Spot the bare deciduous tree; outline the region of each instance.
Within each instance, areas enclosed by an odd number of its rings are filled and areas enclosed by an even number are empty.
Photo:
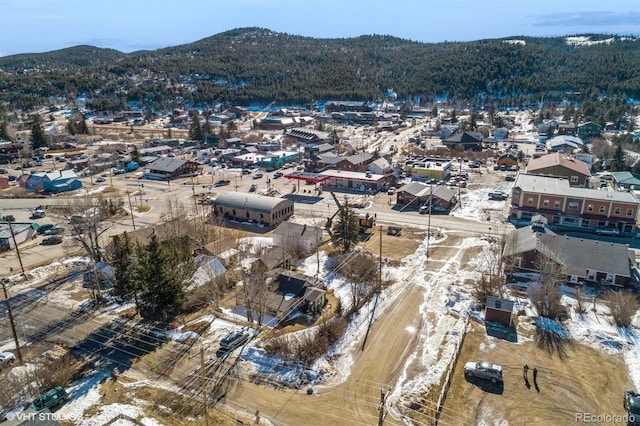
[[[540,282],[538,286],[532,290],[530,295],[531,301],[536,309],[538,315],[549,318],[558,319],[565,311],[565,307],[561,304],[559,286],[566,281],[566,275],[565,266],[562,258],[559,257],[560,250],[554,250],[549,246],[542,246],[539,249],[535,264],[536,269],[539,275]]]
[[[638,309],[638,300],[636,296],[631,293],[620,291],[610,291],[604,298],[608,304],[609,312],[612,317],[614,324],[619,327],[630,327],[632,324],[632,319]]]

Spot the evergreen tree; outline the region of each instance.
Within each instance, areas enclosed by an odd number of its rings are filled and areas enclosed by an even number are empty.
[[[86,120],[83,115],[83,117],[80,120],[78,128],[79,126],[78,132],[81,134],[85,135],[89,135],[90,133]]]
[[[345,252],[350,251],[352,247],[356,245],[359,239],[359,220],[356,212],[350,208],[346,199],[338,211],[338,220],[334,226],[333,225],[331,240],[334,245],[341,248]]]
[[[138,307],[138,294],[136,268],[136,255],[135,248],[127,232],[124,232],[122,238],[118,240],[115,250],[115,257],[113,262],[114,268],[115,282],[113,288],[113,295],[117,298],[123,301],[134,299],[136,303],[136,307]]]
[[[191,140],[197,141],[201,141],[203,138],[202,127],[201,129],[199,113],[195,112],[193,116],[191,125],[189,130],[188,135]]]
[[[77,132],[76,123],[74,119],[70,118],[69,119],[67,122],[66,128],[67,132],[71,135],[75,135]]]
[[[46,138],[42,121],[42,117],[39,115],[33,115],[31,118],[32,125],[31,128],[31,140],[33,144],[34,149],[47,146]]]
[[[621,143],[618,143],[614,152],[613,157],[611,161],[610,168],[611,171],[626,171],[626,155]]]
[[[176,262],[161,244],[155,232],[151,237],[149,242],[142,251],[139,279],[147,285],[142,295],[142,314],[146,316],[166,320],[174,317],[183,309],[186,297],[183,288],[183,283],[175,272]]]
[[[0,124],[0,139],[5,140],[11,140],[8,130],[8,124],[6,120],[3,120]]]
[[[203,140],[207,141],[206,140],[208,137],[212,132],[212,130],[211,125],[209,120],[210,116],[210,112],[209,114],[208,112],[204,114],[204,121],[202,127],[202,132]]]
[[[139,165],[142,164],[142,156],[137,146],[138,145],[133,145],[133,148],[131,154],[131,160],[138,163]]]

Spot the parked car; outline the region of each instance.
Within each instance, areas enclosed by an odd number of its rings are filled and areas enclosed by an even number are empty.
[[[230,184],[230,180],[226,180],[222,179],[215,182],[214,186],[216,187],[225,186]]]
[[[35,219],[42,218],[46,216],[46,212],[45,210],[37,209],[33,211],[31,217]]]
[[[506,193],[501,191],[493,191],[488,193],[488,198],[491,200],[496,200],[501,201],[505,200],[510,196]]]
[[[65,227],[55,226],[51,228],[44,231],[44,235],[59,235],[64,233]]]
[[[395,186],[391,186],[391,188],[390,186],[387,192],[387,195],[393,195],[395,194],[397,190]]]
[[[254,192],[258,189],[257,188],[256,184],[252,184],[249,189],[249,192]]]
[[[2,219],[7,222],[15,222],[16,220],[14,215],[10,214],[8,215],[4,215]]]
[[[220,345],[221,348],[229,351],[233,350],[237,348],[248,341],[251,335],[242,331],[235,331],[228,334],[221,340]]]
[[[259,172],[257,172],[253,174],[252,178],[255,179],[259,179],[263,177],[263,174]]]
[[[0,174],[6,174],[8,173],[7,169],[3,168],[0,168]]]
[[[464,373],[467,378],[471,377],[475,377],[485,379],[490,381],[495,384],[499,382],[502,383],[503,381],[502,366],[490,362],[482,361],[476,361],[474,362],[467,362],[464,367]]]
[[[114,168],[113,170],[113,174],[115,175],[124,174],[125,172],[125,170],[120,168]]]
[[[624,408],[627,412],[628,420],[628,425],[640,425],[640,394],[630,390],[624,392],[623,404]]]
[[[9,366],[13,364],[15,360],[15,356],[13,353],[9,352],[1,352],[0,355],[0,368],[5,368],[3,367]]]
[[[241,173],[244,175],[247,175],[251,173],[251,170],[249,169],[244,168]]]
[[[37,229],[37,233],[39,234],[43,234],[48,230],[54,227],[55,227],[55,225],[50,223],[45,224],[39,225],[39,227]]]
[[[619,230],[617,228],[613,227],[600,227],[596,228],[595,233],[598,235],[615,236],[619,236],[620,234]]]
[[[49,236],[43,239],[41,244],[44,245],[55,245],[59,244],[63,242],[63,238],[61,236],[57,235],[52,235],[54,236]]]
[[[45,409],[53,410],[59,407],[65,403],[68,399],[68,395],[62,386],[57,386],[39,395],[32,400],[32,408],[37,411],[41,411]]]
[[[101,176],[99,177],[94,181],[97,183],[101,183],[106,182],[106,178]]]
[[[276,172],[273,176],[274,180],[275,179],[282,177],[284,174],[281,172]]]

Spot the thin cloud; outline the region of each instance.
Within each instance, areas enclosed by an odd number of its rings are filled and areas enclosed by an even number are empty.
[[[631,11],[624,13],[608,11],[580,11],[576,12],[568,12],[534,15],[532,18],[534,19],[533,26],[542,27],[565,27],[570,26],[593,27],[610,27],[626,25],[631,25],[640,26],[640,12]]]

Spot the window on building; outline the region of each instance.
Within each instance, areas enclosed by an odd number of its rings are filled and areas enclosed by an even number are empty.
[[[600,206],[599,211],[601,213],[605,213],[605,206]]]
[[[543,205],[544,207],[548,207],[550,203],[548,199],[544,199],[546,200],[543,200]]]
[[[588,204],[587,207],[587,211],[592,212],[594,207],[593,206],[592,204]]]
[[[629,216],[633,216],[633,209],[628,209],[626,215]]]
[[[579,206],[579,203],[577,202],[569,202],[568,205],[568,209],[571,210],[578,210]]]
[[[533,198],[528,198],[527,200],[527,204],[529,205],[533,205]]]
[[[578,180],[578,176],[571,176],[570,178],[570,182],[573,183],[577,183],[579,179]]]
[[[621,208],[620,207],[616,207],[614,211],[614,214],[619,215],[621,211]]]
[[[554,208],[560,208],[560,201],[556,201],[558,200],[554,201]]]

